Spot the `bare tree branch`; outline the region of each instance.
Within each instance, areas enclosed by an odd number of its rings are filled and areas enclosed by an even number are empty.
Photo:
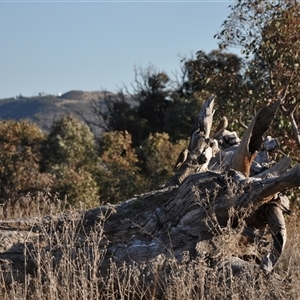
[[[291,112],[290,115],[290,119],[292,127],[293,132],[297,143],[300,150],[300,134],[297,123],[296,122],[294,117],[294,113],[297,108],[300,105],[296,104],[294,108]]]

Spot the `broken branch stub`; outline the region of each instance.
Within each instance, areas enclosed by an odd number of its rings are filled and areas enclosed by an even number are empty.
[[[170,186],[176,184],[181,184],[186,177],[197,172],[202,172],[207,171],[210,160],[213,155],[215,150],[209,138],[213,120],[214,110],[214,106],[215,96],[210,96],[205,102],[198,114],[193,128],[191,134],[188,149],[184,149],[180,154],[177,161],[175,166],[176,174],[165,186]]]
[[[205,138],[209,137],[212,125],[214,112],[215,112],[213,108],[214,106],[215,96],[210,96],[205,102],[198,114],[193,130],[192,129],[193,132],[197,130],[202,133]]]
[[[230,163],[228,166],[228,169],[233,169],[242,173],[248,178],[250,174],[250,170],[252,163],[261,147],[263,140],[263,135],[267,130],[272,122],[275,114],[280,104],[280,99],[274,103],[261,109],[252,120],[245,133],[243,138]]]

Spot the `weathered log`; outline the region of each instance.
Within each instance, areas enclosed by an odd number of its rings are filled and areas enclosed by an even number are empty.
[[[230,241],[235,245],[232,254],[236,259],[235,269],[240,270],[250,263],[246,260],[251,256],[262,270],[269,272],[273,270],[284,248],[286,240],[286,230],[283,213],[289,212],[288,199],[280,193],[290,188],[300,186],[300,165],[291,168],[291,160],[285,157],[277,163],[270,161],[267,152],[274,151],[277,145],[260,147],[264,142],[271,145],[270,138],[264,140],[263,136],[271,122],[280,102],[262,109],[255,117],[247,130],[241,143],[236,134],[222,128],[210,138],[212,122],[214,97],[209,97],[198,115],[191,136],[186,158],[181,161],[173,178],[161,189],[141,195],[117,205],[106,205],[86,211],[81,211],[38,219],[21,219],[0,222],[0,260],[2,268],[11,270],[8,282],[13,279],[21,280],[26,273],[35,274],[36,260],[35,249],[42,248],[56,258],[54,264],[59,264],[60,254],[66,246],[55,242],[54,236],[72,225],[76,236],[73,247],[89,249],[88,238],[95,228],[102,233],[98,245],[104,256],[99,267],[104,274],[112,262],[117,264],[128,263],[150,263],[160,257],[171,257],[180,261],[185,253],[195,258],[205,255],[209,267],[219,265],[223,260],[214,254],[218,248],[218,239],[227,230],[230,234]],[[257,231],[262,235],[268,224],[272,238],[269,248],[260,249],[255,243]],[[255,171],[251,172],[251,165],[255,160],[254,156],[259,157]]]

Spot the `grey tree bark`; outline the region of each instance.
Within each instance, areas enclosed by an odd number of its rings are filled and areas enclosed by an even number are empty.
[[[220,258],[216,255],[219,236],[223,238],[225,231],[229,233],[228,248],[235,244],[232,256],[236,258],[234,268],[239,271],[247,264],[255,264],[266,272],[272,272],[284,248],[287,238],[284,213],[289,213],[289,199],[283,194],[287,189],[300,186],[300,165],[291,166],[291,158],[285,157],[276,163],[270,154],[278,147],[277,141],[270,137],[264,137],[280,104],[279,100],[268,106],[261,109],[251,122],[242,140],[235,133],[227,130],[227,119],[223,118],[216,134],[211,134],[213,119],[215,97],[209,97],[199,113],[192,131],[188,148],[185,152],[185,158],[177,166],[176,174],[160,189],[139,196],[117,205],[107,205],[88,210],[65,215],[50,216],[42,219],[20,219],[0,222],[0,261],[2,269],[11,271],[14,279],[22,280],[26,273],[35,274],[36,258],[34,250],[38,247],[52,252],[59,264],[59,254],[63,245],[49,246],[49,236],[63,230],[70,224],[76,223],[76,243],[73,247],[89,247],[85,243],[87,237],[95,227],[103,231],[102,238],[99,242],[99,251],[103,251],[103,260],[100,269],[104,274],[112,261],[118,264],[127,263],[141,263],[155,261],[160,257],[171,257],[180,261],[187,252],[192,257],[204,257],[212,267],[220,262]],[[268,230],[272,238],[268,246],[255,244],[258,239],[261,241]]]

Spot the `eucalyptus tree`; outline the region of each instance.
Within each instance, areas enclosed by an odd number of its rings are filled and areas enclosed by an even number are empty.
[[[231,8],[231,13],[223,24],[223,29],[216,36],[219,40],[219,45],[221,49],[225,49],[229,47],[240,47],[245,57],[249,59],[248,66],[248,71],[252,73],[252,78],[258,77],[253,74],[260,75],[260,79],[261,85],[255,85],[260,91],[259,99],[267,99],[277,94],[285,95],[285,99],[282,104],[280,112],[275,121],[279,130],[278,136],[287,136],[284,142],[290,149],[291,132],[288,116],[291,112],[295,112],[295,117],[299,118],[299,109],[295,109],[295,105],[300,96],[299,85],[300,68],[299,67],[300,45],[299,35],[300,25],[300,5],[299,1],[293,0],[279,0],[275,1],[269,0],[258,0],[254,1],[248,0],[237,0]]]

